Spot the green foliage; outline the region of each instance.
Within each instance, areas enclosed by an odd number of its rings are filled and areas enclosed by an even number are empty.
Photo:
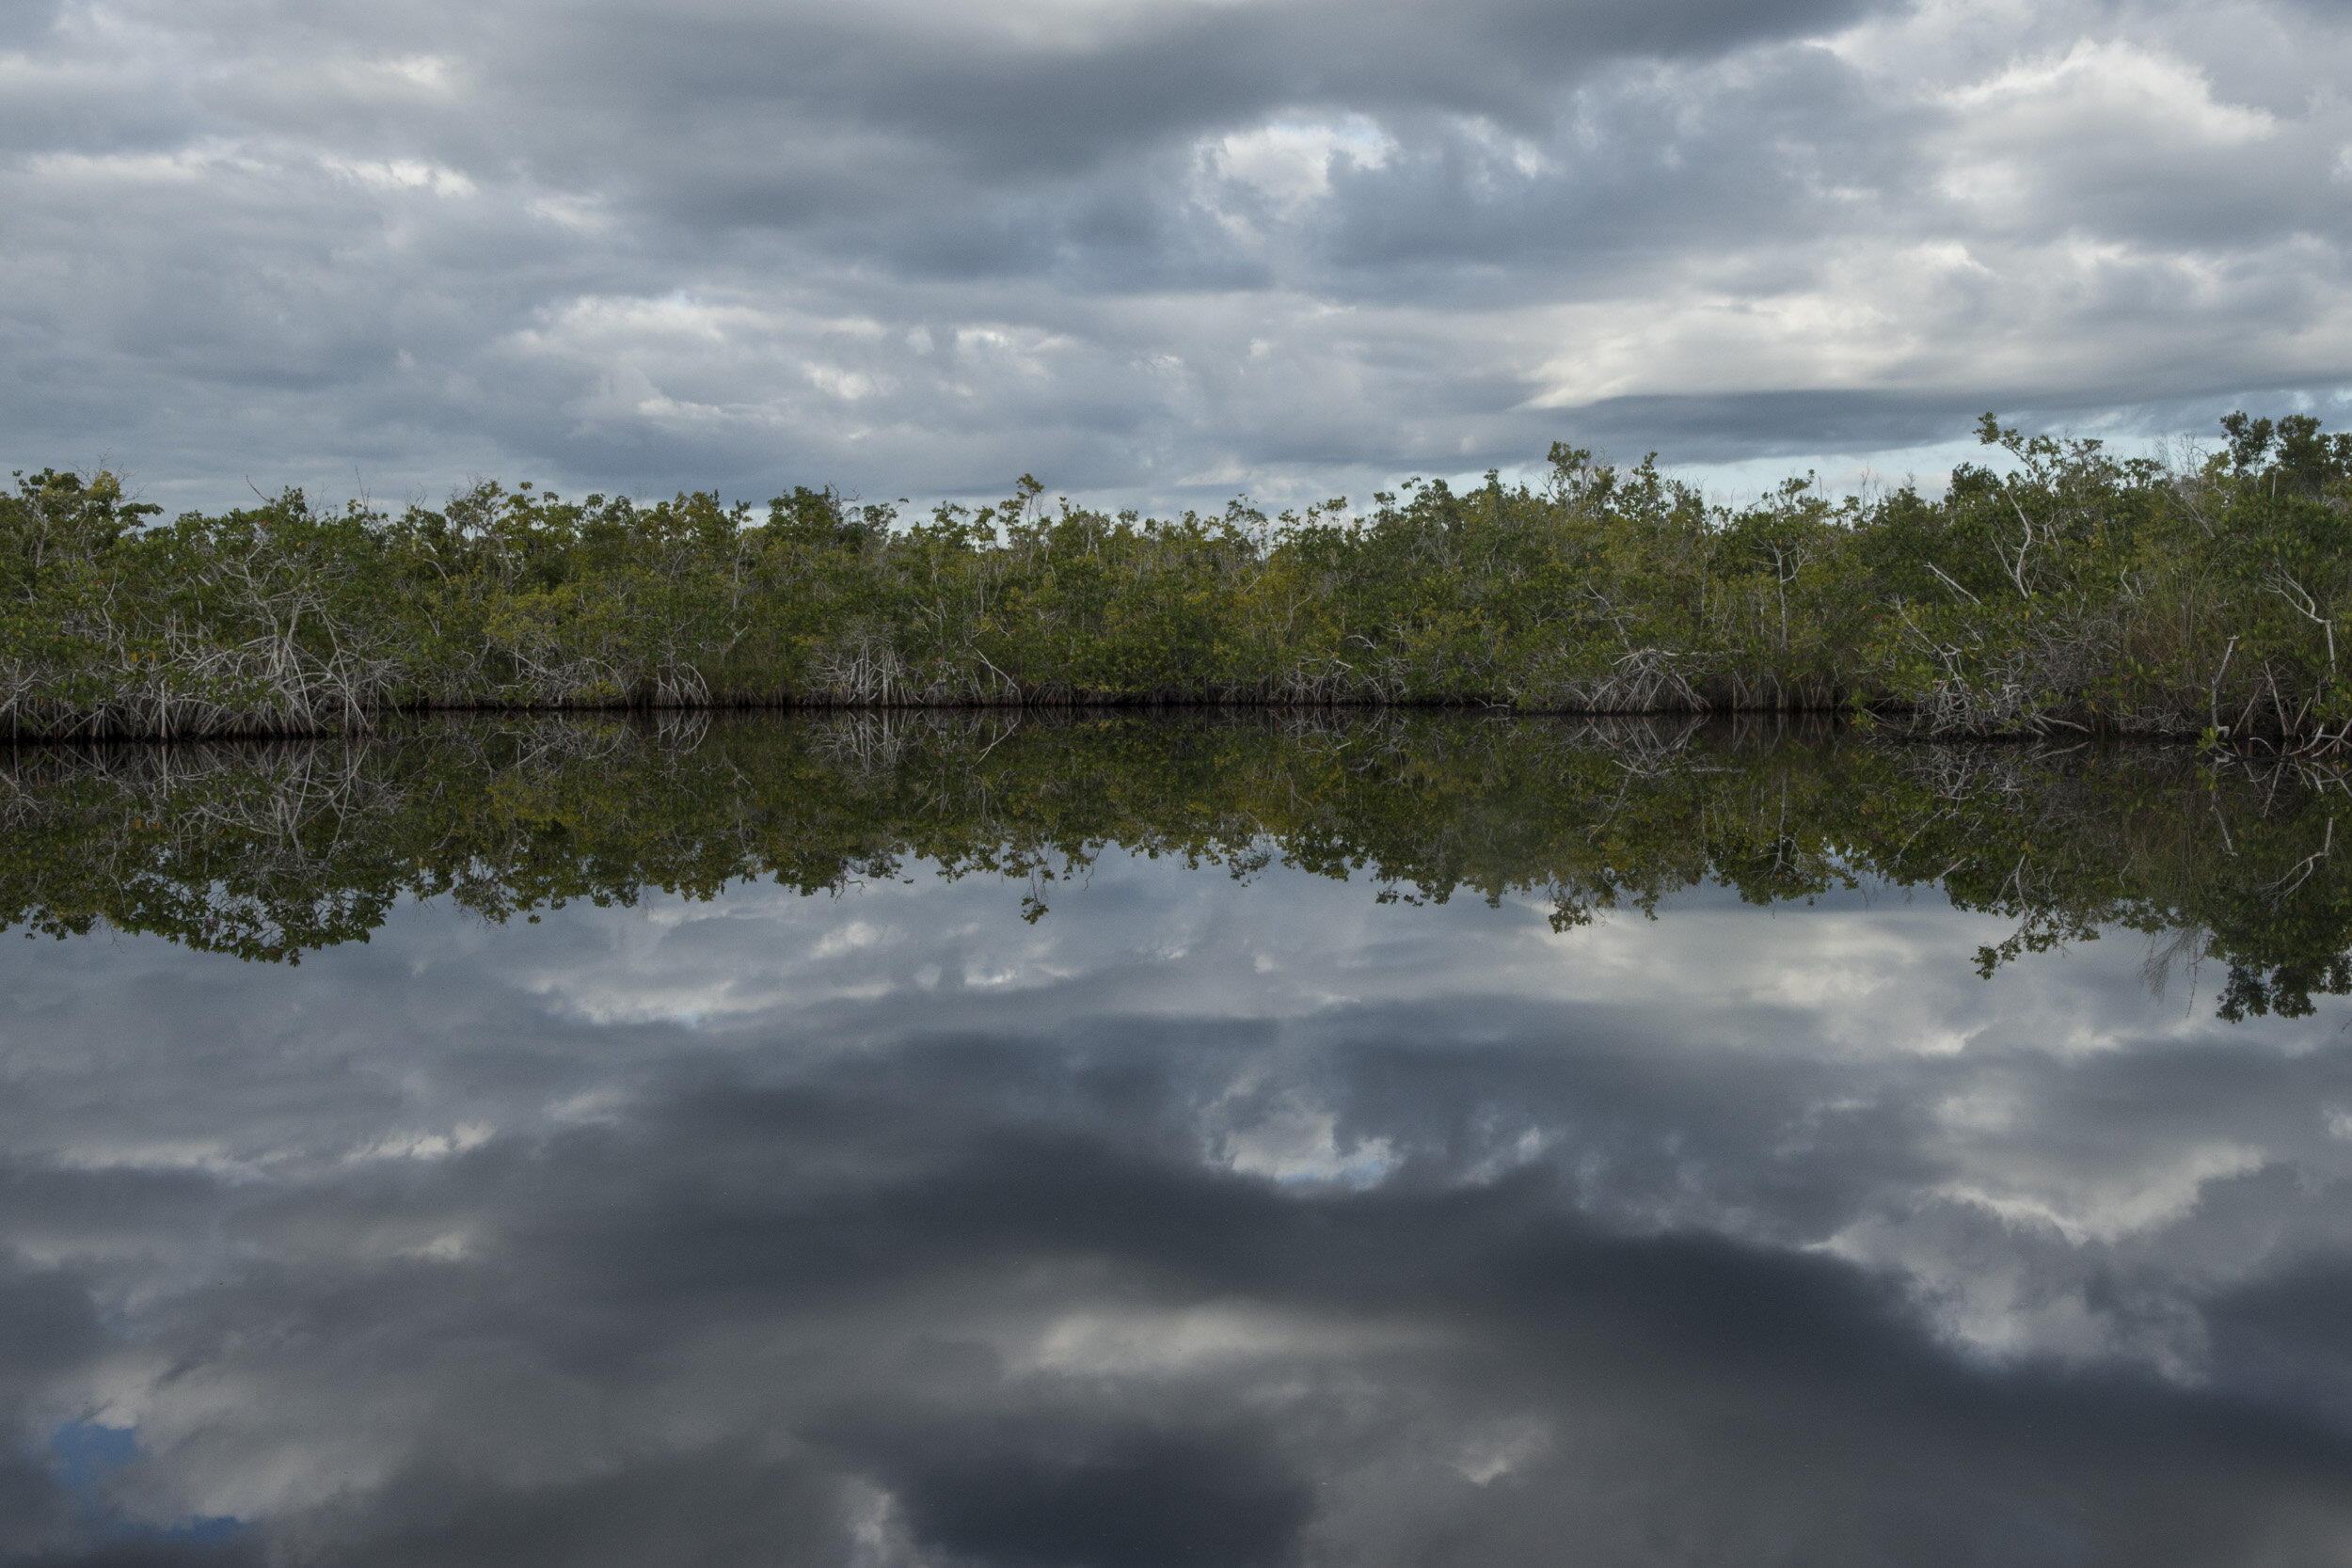
[[[481,483],[437,509],[321,511],[294,490],[252,509],[153,522],[110,475],[36,474],[0,504],[0,727],[16,736],[313,734],[367,728],[390,712],[438,707],[693,707],[734,705],[1467,704],[1582,713],[1829,709],[1873,713],[1923,735],[2129,733],[2337,743],[2352,736],[2336,628],[2352,601],[2352,435],[2327,436],[2312,417],[2224,420],[2227,449],[2185,467],[2113,456],[2098,442],[2024,435],[1987,415],[1979,431],[1994,460],[1960,467],[1940,499],[1913,490],[1834,500],[1807,475],[1743,506],[1714,504],[1645,461],[1628,469],[1556,444],[1541,483],[1406,482],[1357,514],[1342,499],[1271,518],[1247,502],[1166,520],[1052,502],[1031,476],[994,507],[945,506],[904,527],[896,509],[800,485],[758,514],[705,491],[649,504]]]

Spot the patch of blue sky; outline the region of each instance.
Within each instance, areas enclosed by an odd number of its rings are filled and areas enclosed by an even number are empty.
[[[233,1516],[193,1515],[166,1525],[126,1514],[114,1497],[115,1479],[141,1458],[135,1429],[86,1422],[67,1422],[51,1433],[47,1445],[54,1459],[53,1473],[70,1498],[76,1520],[102,1539],[201,1545],[223,1541],[245,1528],[245,1522]]]

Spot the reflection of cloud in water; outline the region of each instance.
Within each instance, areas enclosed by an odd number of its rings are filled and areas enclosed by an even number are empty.
[[[2066,1548],[2129,1561],[2322,1560],[2348,1521],[2352,1243],[2344,1215],[2352,1054],[2332,1016],[2227,1027],[2146,992],[2132,942],[2097,942],[1975,978],[1972,953],[1999,929],[1926,897],[1757,911],[1709,892],[1558,936],[1528,904],[1377,907],[1364,890],[1274,869],[1252,884],[1113,856],[1029,927],[1008,883],[879,881],[833,898],[743,887],[710,904],[571,910],[496,929],[427,908],[292,971],[244,967],[140,940],[1,948],[0,1397],[22,1438],[0,1466],[0,1553],[100,1551],[104,1533],[40,1445],[67,1422],[135,1433],[135,1451],[92,1484],[151,1549],[348,1561],[1352,1562],[1594,1560],[2027,1560]],[[247,1528],[201,1541],[151,1533],[232,1516]]]
[[[1287,1105],[1254,1125],[1226,1132],[1220,1144],[1225,1163],[1237,1172],[1268,1177],[1284,1183],[1337,1182],[1358,1187],[1374,1186],[1393,1169],[1398,1161],[1387,1138],[1358,1139],[1343,1147],[1337,1132],[1337,1115],[1295,1104]]]

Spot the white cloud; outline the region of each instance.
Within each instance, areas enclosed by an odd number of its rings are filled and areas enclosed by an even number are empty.
[[[422,189],[441,197],[468,197],[476,193],[474,182],[460,171],[416,159],[358,160],[324,154],[319,161],[325,167],[373,190],[390,191]]]
[[[1331,172],[1336,163],[1361,169],[1383,168],[1397,144],[1372,120],[1357,115],[1333,123],[1279,120],[1216,138],[1203,149],[1203,159],[1216,176],[1248,186],[1267,200],[1278,214],[1291,219],[1331,190]]]
[[[1966,117],[1971,140],[2009,143],[2041,157],[2062,160],[2076,147],[2116,137],[2130,139],[2151,156],[2189,147],[2240,147],[2275,138],[2280,129],[2278,118],[2261,107],[2217,102],[2206,73],[2188,62],[2119,40],[2080,39],[2059,55],[2013,62],[1994,75],[1942,95]]]

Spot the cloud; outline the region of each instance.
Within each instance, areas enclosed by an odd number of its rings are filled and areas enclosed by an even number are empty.
[[[609,491],[710,484],[758,499],[791,483],[834,481],[870,495],[993,494],[1027,468],[1067,492],[1154,504],[1211,503],[1245,485],[1278,499],[1534,459],[1555,436],[1660,448],[1669,463],[1881,451],[1948,442],[1985,406],[2125,433],[2200,427],[2233,401],[2333,408],[2347,363],[2344,78],[2352,38],[2336,11],[2274,0],[2208,7],[1627,3],[1073,0],[1053,5],[691,5],[307,7],[19,0],[0,11],[0,349],[16,463],[116,461],[167,503],[229,501],[254,481],[426,495],[483,470]]]

